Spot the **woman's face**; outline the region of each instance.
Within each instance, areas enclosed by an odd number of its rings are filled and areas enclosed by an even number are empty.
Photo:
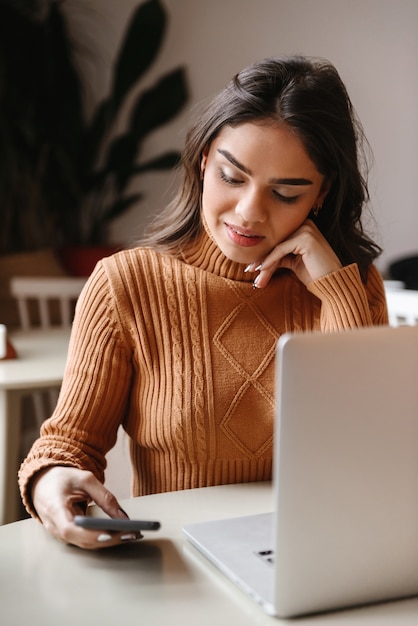
[[[306,219],[314,206],[322,203],[328,190],[325,180],[309,157],[300,139],[288,126],[266,122],[262,123],[245,123],[237,127],[225,126],[204,153],[201,162],[203,177],[202,209],[205,219],[215,241],[224,254],[231,260],[245,264],[262,261],[275,246],[289,237]]]

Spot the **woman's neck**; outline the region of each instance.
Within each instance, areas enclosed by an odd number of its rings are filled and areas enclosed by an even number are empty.
[[[204,220],[203,221],[203,228],[201,234],[182,251],[180,258],[185,262],[189,264],[228,279],[246,282],[252,282],[253,276],[244,271],[246,266],[244,264],[235,262],[226,257],[215,242]]]

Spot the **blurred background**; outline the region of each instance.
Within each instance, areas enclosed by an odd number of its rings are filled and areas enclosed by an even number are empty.
[[[335,64],[347,86],[370,143],[374,158],[370,175],[371,208],[374,218],[367,227],[385,250],[377,265],[385,273],[389,261],[418,253],[418,214],[415,204],[418,198],[418,0],[163,0],[157,2],[166,22],[155,56],[138,80],[139,92],[150,88],[163,76],[180,68],[183,92],[169,115],[141,137],[140,161],[148,161],[182,149],[185,130],[194,116],[196,104],[213,96],[241,68],[262,57],[295,53],[326,57]],[[32,5],[40,5],[44,13],[53,5],[58,6],[66,21],[72,57],[82,82],[82,107],[87,119],[92,120],[98,105],[111,92],[116,58],[134,12],[145,3],[134,0],[75,0],[32,2],[28,0],[1,0],[0,7],[11,5],[27,10]],[[165,165],[154,169],[145,167],[139,176],[126,177],[125,191],[130,200],[107,221],[100,243],[118,246],[132,243],[140,235],[145,224],[170,199],[173,189],[172,163],[169,158]],[[112,131],[116,135],[128,125],[136,92],[133,88],[126,96]],[[66,96],[57,83],[57,101],[62,103]],[[27,52],[26,70],[31,72],[31,54]],[[13,80],[20,80],[19,72],[15,72]],[[44,240],[38,247],[51,245]],[[14,50],[20,49],[16,40]]]

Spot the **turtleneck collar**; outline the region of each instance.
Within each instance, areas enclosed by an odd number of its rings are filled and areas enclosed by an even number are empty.
[[[182,252],[181,257],[184,262],[227,279],[250,283],[255,279],[253,274],[244,272],[246,265],[232,261],[226,257],[217,245],[204,219],[202,219],[203,228],[200,236],[185,249]]]

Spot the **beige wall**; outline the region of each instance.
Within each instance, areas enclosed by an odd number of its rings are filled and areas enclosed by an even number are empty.
[[[182,147],[183,132],[195,103],[212,95],[225,84],[234,73],[257,58],[294,52],[327,57],[336,65],[347,86],[365,129],[374,153],[374,162],[370,187],[378,237],[385,250],[379,264],[382,270],[393,257],[418,252],[418,163],[418,0],[162,0],[170,16],[170,25],[164,47],[147,80],[148,82],[181,63],[187,66],[192,97],[187,110],[173,123],[153,134],[147,145],[147,154],[158,153],[162,147]],[[77,7],[79,23],[88,20],[91,41],[100,59],[98,68],[89,72],[92,93],[97,95],[105,91],[109,78],[108,69],[127,19],[137,2],[133,0],[69,0],[68,7]],[[148,194],[142,207],[121,218],[113,227],[112,238],[116,241],[130,242],[135,233],[140,233],[142,223],[166,201],[170,194],[170,175],[153,173],[138,180],[138,186]]]

